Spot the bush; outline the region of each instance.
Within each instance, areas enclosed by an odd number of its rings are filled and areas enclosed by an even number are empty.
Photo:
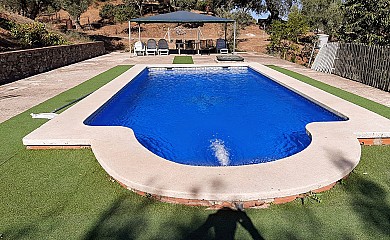
[[[274,21],[270,27],[267,32],[270,36],[271,42],[267,47],[267,51],[272,54],[279,54],[284,60],[289,56],[292,61],[295,61],[299,50],[300,50],[298,43],[299,43],[299,39],[307,33],[309,28],[306,20],[304,16],[300,12],[297,8],[292,8],[287,22],[281,21]]]
[[[22,45],[29,47],[39,47],[65,44],[66,40],[59,35],[54,33],[49,33],[46,29],[44,24],[37,22],[22,24],[17,24],[11,28],[11,36],[20,41]]]
[[[67,44],[67,42],[63,37],[58,34],[50,32],[43,36],[43,40],[44,46],[62,45]]]
[[[99,15],[102,19],[106,19],[110,21],[111,22],[119,22],[121,23],[126,21],[137,16],[137,12],[133,5],[127,4],[123,4],[115,6],[116,5],[110,4],[105,4],[101,10],[100,9]]]
[[[205,11],[207,6],[208,6],[208,3],[205,1],[197,1],[196,6],[195,4],[195,9],[201,11]]]
[[[196,3],[197,5],[197,0],[176,0],[175,2],[175,6],[179,8],[181,10],[188,10],[195,9]]]
[[[113,20],[114,22],[115,12],[115,6],[112,4],[105,4],[99,12],[99,16],[103,19],[106,19],[112,22]]]
[[[14,27],[15,27],[16,24],[13,22],[6,19],[0,18],[0,27],[4,29],[9,31]]]
[[[115,16],[114,18],[115,22],[119,22],[121,23],[126,21],[137,16],[137,12],[133,5],[122,4],[115,7]]]

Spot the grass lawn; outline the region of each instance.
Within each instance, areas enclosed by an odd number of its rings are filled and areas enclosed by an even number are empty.
[[[193,56],[175,56],[173,62],[173,64],[192,64],[194,63],[192,57]]]
[[[331,190],[320,195],[321,203],[306,199],[304,206],[299,200],[283,205],[273,205],[267,209],[247,209],[244,214],[232,211],[208,211],[200,207],[192,207],[162,203],[136,195],[114,183],[97,162],[91,150],[26,150],[20,141],[24,136],[46,121],[41,119],[31,119],[29,113],[48,112],[98,88],[128,69],[130,66],[118,66],[23,113],[5,122],[0,124],[0,188],[1,192],[0,209],[0,239],[185,239],[189,237],[207,239],[213,239],[214,235],[213,227],[223,231],[221,239],[226,239],[229,232],[235,232],[236,239],[251,239],[258,234],[267,239],[386,239],[390,234],[390,146],[363,146],[361,162],[348,179]],[[239,218],[243,219],[242,224],[238,223]]]

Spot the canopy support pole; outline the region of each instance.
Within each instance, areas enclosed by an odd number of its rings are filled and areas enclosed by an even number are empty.
[[[140,23],[138,23],[138,41],[141,41],[141,34],[140,27]]]
[[[128,24],[129,28],[128,38],[129,36],[128,44],[129,42],[129,48],[130,56],[132,56],[131,40],[131,23],[129,20]]]
[[[234,21],[233,28],[233,54],[235,54],[236,40],[236,21]]]
[[[225,23],[224,34],[224,39],[226,43],[227,40],[227,23]]]

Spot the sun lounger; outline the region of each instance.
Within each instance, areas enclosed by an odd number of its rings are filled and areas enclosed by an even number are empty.
[[[156,55],[157,53],[157,45],[155,40],[153,39],[149,39],[147,42],[146,50],[146,54],[149,55]]]
[[[160,39],[158,42],[158,54],[161,55],[168,55],[169,53],[169,47],[167,41],[164,39]]]
[[[218,38],[220,39],[217,39],[216,43],[216,47],[217,53],[224,54],[228,54],[228,50],[226,42],[224,39]]]

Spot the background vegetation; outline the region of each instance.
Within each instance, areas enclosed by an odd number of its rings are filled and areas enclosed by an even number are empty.
[[[159,2],[157,9],[159,14],[179,10],[194,10],[204,11],[220,17],[235,19],[239,29],[255,22],[250,13],[268,14],[266,21],[271,42],[268,48],[269,53],[278,55],[285,59],[305,62],[316,39],[313,35],[317,33],[324,33],[330,35],[330,40],[334,40],[384,46],[390,45],[390,5],[388,0],[267,0],[260,1],[255,0],[155,0]],[[114,24],[123,22],[129,19],[152,13],[152,9],[146,0],[123,0],[121,4],[108,0],[20,0],[0,0],[0,8],[15,12],[32,19],[36,19],[41,14],[49,12],[55,12],[61,9],[66,10],[70,15],[77,30],[82,30],[80,23],[80,15],[87,10],[89,6],[95,2],[104,2],[105,4],[100,10],[99,14],[103,21]],[[45,37],[38,37],[32,40],[27,37],[22,41],[24,45],[38,45],[59,44],[63,43],[61,37],[46,32]],[[40,31],[41,26],[37,24],[33,26],[21,26],[13,32],[16,38],[23,38],[20,33],[24,30],[28,35],[33,36]]]
[[[14,26],[10,27],[11,34],[14,38],[20,41],[24,46],[29,47],[40,47],[56,45],[62,45],[68,42],[60,35],[55,33],[49,32],[46,28],[44,24],[37,22],[31,22],[33,23],[17,24],[10,24]]]

